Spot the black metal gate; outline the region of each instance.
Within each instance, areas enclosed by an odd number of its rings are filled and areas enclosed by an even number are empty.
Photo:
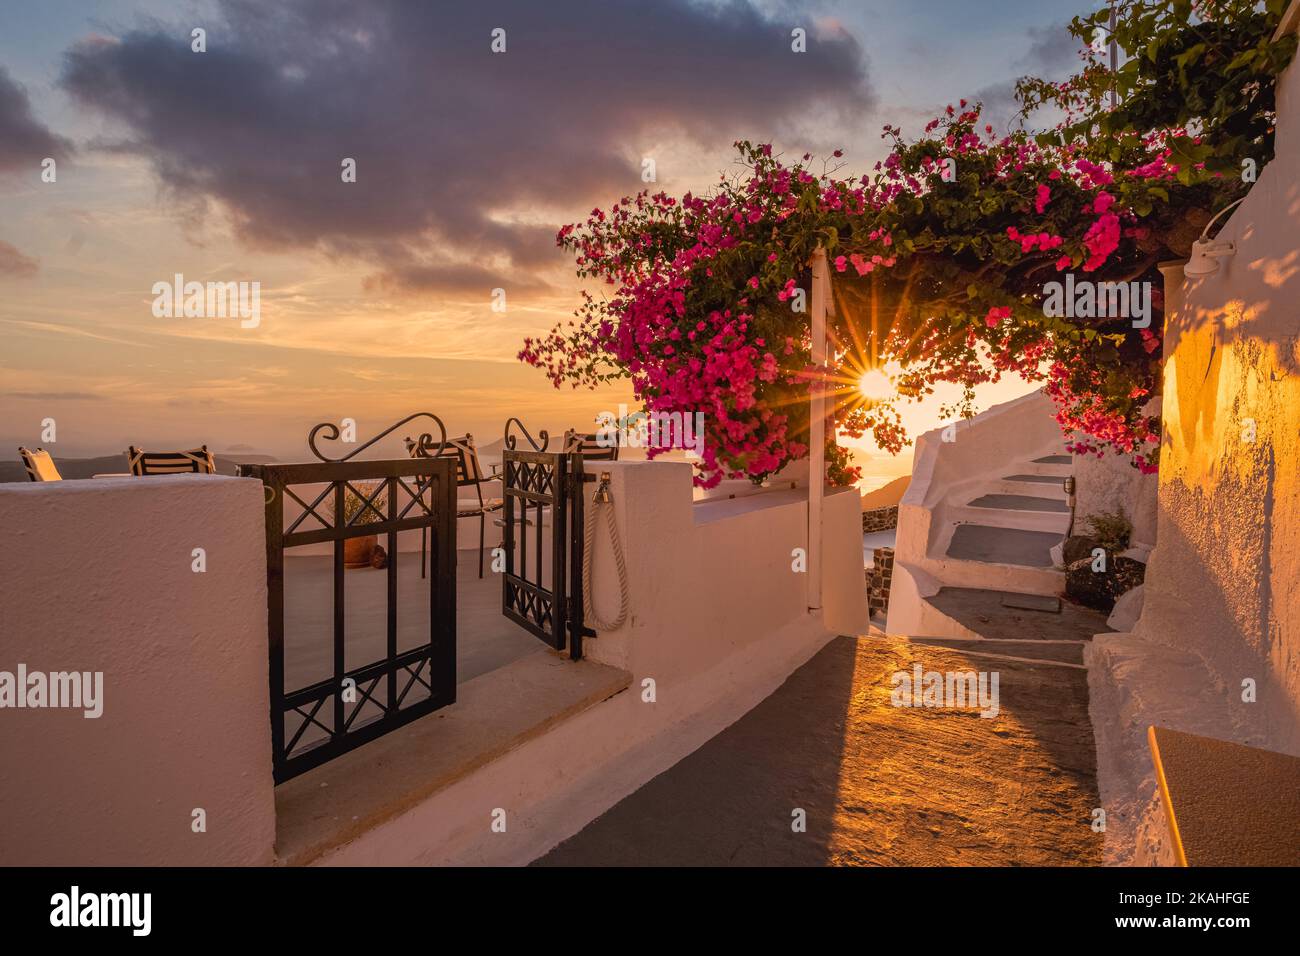
[[[596,633],[585,626],[582,596],[584,511],[582,488],[595,477],[585,475],[581,453],[546,452],[547,436],[543,431],[541,450],[517,451],[507,430],[507,446],[503,451],[504,535],[503,614],[555,649],[568,651],[573,661],[582,658],[582,640]],[[549,547],[544,533],[549,519],[550,533]]]
[[[282,782],[456,700],[456,483],[452,459],[433,457],[408,460],[353,461],[327,460],[320,463],[240,466],[240,474],[260,479],[265,487],[270,677],[274,780]],[[322,542],[332,543],[332,620],[330,677],[286,689],[285,551]],[[382,656],[359,666],[347,667],[345,541],[371,535],[381,535],[386,543],[386,645]],[[399,569],[398,532],[425,529],[431,531],[428,640],[399,652]],[[285,527],[285,502],[293,502],[303,510]],[[303,646],[305,638],[295,632],[296,646]]]

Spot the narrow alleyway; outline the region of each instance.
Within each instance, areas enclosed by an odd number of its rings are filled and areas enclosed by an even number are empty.
[[[543,857],[535,865],[1100,865],[1103,836],[1091,830],[1092,811],[1098,804],[1093,736],[1088,716],[1086,671],[1073,664],[970,652],[975,641],[957,649],[891,637],[837,637],[750,713]],[[976,709],[895,707],[890,703],[895,672],[912,672],[917,662],[927,671],[998,671],[1000,712],[992,719],[979,716]],[[806,832],[795,832],[799,809],[806,815]]]

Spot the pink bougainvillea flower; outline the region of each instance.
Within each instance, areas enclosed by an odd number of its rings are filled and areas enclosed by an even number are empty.
[[[1036,189],[1035,210],[1039,215],[1043,214],[1051,197],[1051,191],[1049,187],[1043,184],[1039,184]]]
[[[1009,318],[1012,312],[1011,307],[991,307],[985,317],[985,324],[991,328],[997,327],[1002,320]]]

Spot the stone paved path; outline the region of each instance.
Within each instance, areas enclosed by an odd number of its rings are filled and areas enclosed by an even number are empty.
[[[536,865],[1100,865],[1103,836],[1090,830],[1091,810],[1098,805],[1093,737],[1087,711],[1086,671],[1076,667],[966,655],[964,651],[884,637],[838,637],[750,713],[538,861]],[[898,708],[891,705],[892,675],[917,663],[936,671],[998,670],[1001,712],[993,720],[955,709]],[[807,832],[792,832],[792,810],[806,810]]]

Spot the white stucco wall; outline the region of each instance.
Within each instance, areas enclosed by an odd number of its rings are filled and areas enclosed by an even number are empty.
[[[5,598],[0,603],[0,670],[13,672],[21,661],[32,671],[103,671],[103,714],[94,720],[70,710],[0,708],[0,865],[225,865],[270,863],[274,833],[266,638],[266,577],[261,483],[242,478],[190,476],[0,484],[0,526],[6,528],[0,563]],[[192,832],[194,809],[206,811],[206,833]],[[194,548],[206,551],[206,572],[192,571]]]
[[[7,600],[0,603],[0,670],[103,671],[104,716],[88,720],[78,711],[0,709],[0,864],[125,865],[267,864],[274,862],[275,812],[271,772],[262,486],[255,480],[201,476],[0,485],[0,521],[9,533],[0,560]],[[608,471],[630,575],[631,617],[622,628],[587,642],[588,657],[631,671],[633,688],[551,729],[319,862],[327,863],[480,862],[522,863],[545,851],[743,715],[836,634],[866,631],[857,490],[830,494],[824,506],[823,609],[808,613],[807,575],[792,569],[792,549],[806,547],[807,489],[769,491],[738,499],[692,504],[689,464],[622,462],[592,464],[590,471]],[[477,815],[481,793],[506,794],[526,840],[493,843]],[[602,614],[613,615],[614,564],[603,535],[593,562]],[[641,680],[656,681],[657,702],[642,701]],[[205,810],[207,833],[191,831],[193,810]],[[195,547],[205,548],[207,571],[191,570]]]
[[[628,625],[591,643],[591,658],[626,669],[672,675],[698,673],[775,629],[807,621],[807,574],[793,570],[795,548],[807,549],[807,489],[775,489],[739,499],[691,502],[691,467],[685,463],[619,462],[588,466],[588,471],[607,471],[626,556],[634,612]],[[813,620],[833,633],[866,633],[865,583],[861,569],[860,494],[851,487],[827,494],[823,506],[823,609]],[[597,609],[606,619],[614,614],[613,590],[616,574],[603,528],[599,526],[593,568]]]
[[[1131,521],[1130,556],[1142,559],[1149,555],[1156,542],[1157,528],[1157,498],[1158,476],[1154,474],[1143,474],[1132,465],[1129,456],[1111,452],[1099,458],[1091,455],[1077,455],[1073,457],[1073,473],[1076,479],[1076,508],[1075,533],[1088,534],[1087,516],[1120,511]],[[1161,401],[1158,396],[1145,406],[1144,413],[1156,417],[1161,416]]]
[[[1300,755],[1300,315],[1296,307],[1300,283],[1300,71],[1293,65],[1280,81],[1277,154],[1218,235],[1237,243],[1236,255],[1222,259],[1215,275],[1187,280],[1166,316],[1163,409],[1164,442],[1159,477],[1157,542],[1148,564],[1142,614],[1131,633],[1096,638],[1088,657],[1103,799],[1132,818],[1111,849],[1116,862],[1161,860],[1163,820],[1154,801],[1154,779],[1145,741],[1146,725],[1152,723]],[[1242,701],[1245,680],[1257,684],[1257,703]]]
[[[690,466],[680,462],[589,463],[588,472],[607,471],[629,575],[631,613],[627,624],[583,643],[587,658],[630,671],[632,688],[567,721],[320,860],[321,865],[396,864],[521,864],[538,857],[745,714],[836,634],[866,632],[865,586],[861,568],[860,496],[855,488],[829,494],[824,503],[823,609],[815,614],[807,611],[807,575],[792,571],[792,549],[807,545],[807,489],[769,490],[733,500],[720,499],[692,504]],[[603,527],[592,568],[601,615],[616,613],[615,572]],[[489,830],[484,808],[506,808],[511,822],[509,840]],[[643,681],[654,680],[655,702],[643,700]]]

